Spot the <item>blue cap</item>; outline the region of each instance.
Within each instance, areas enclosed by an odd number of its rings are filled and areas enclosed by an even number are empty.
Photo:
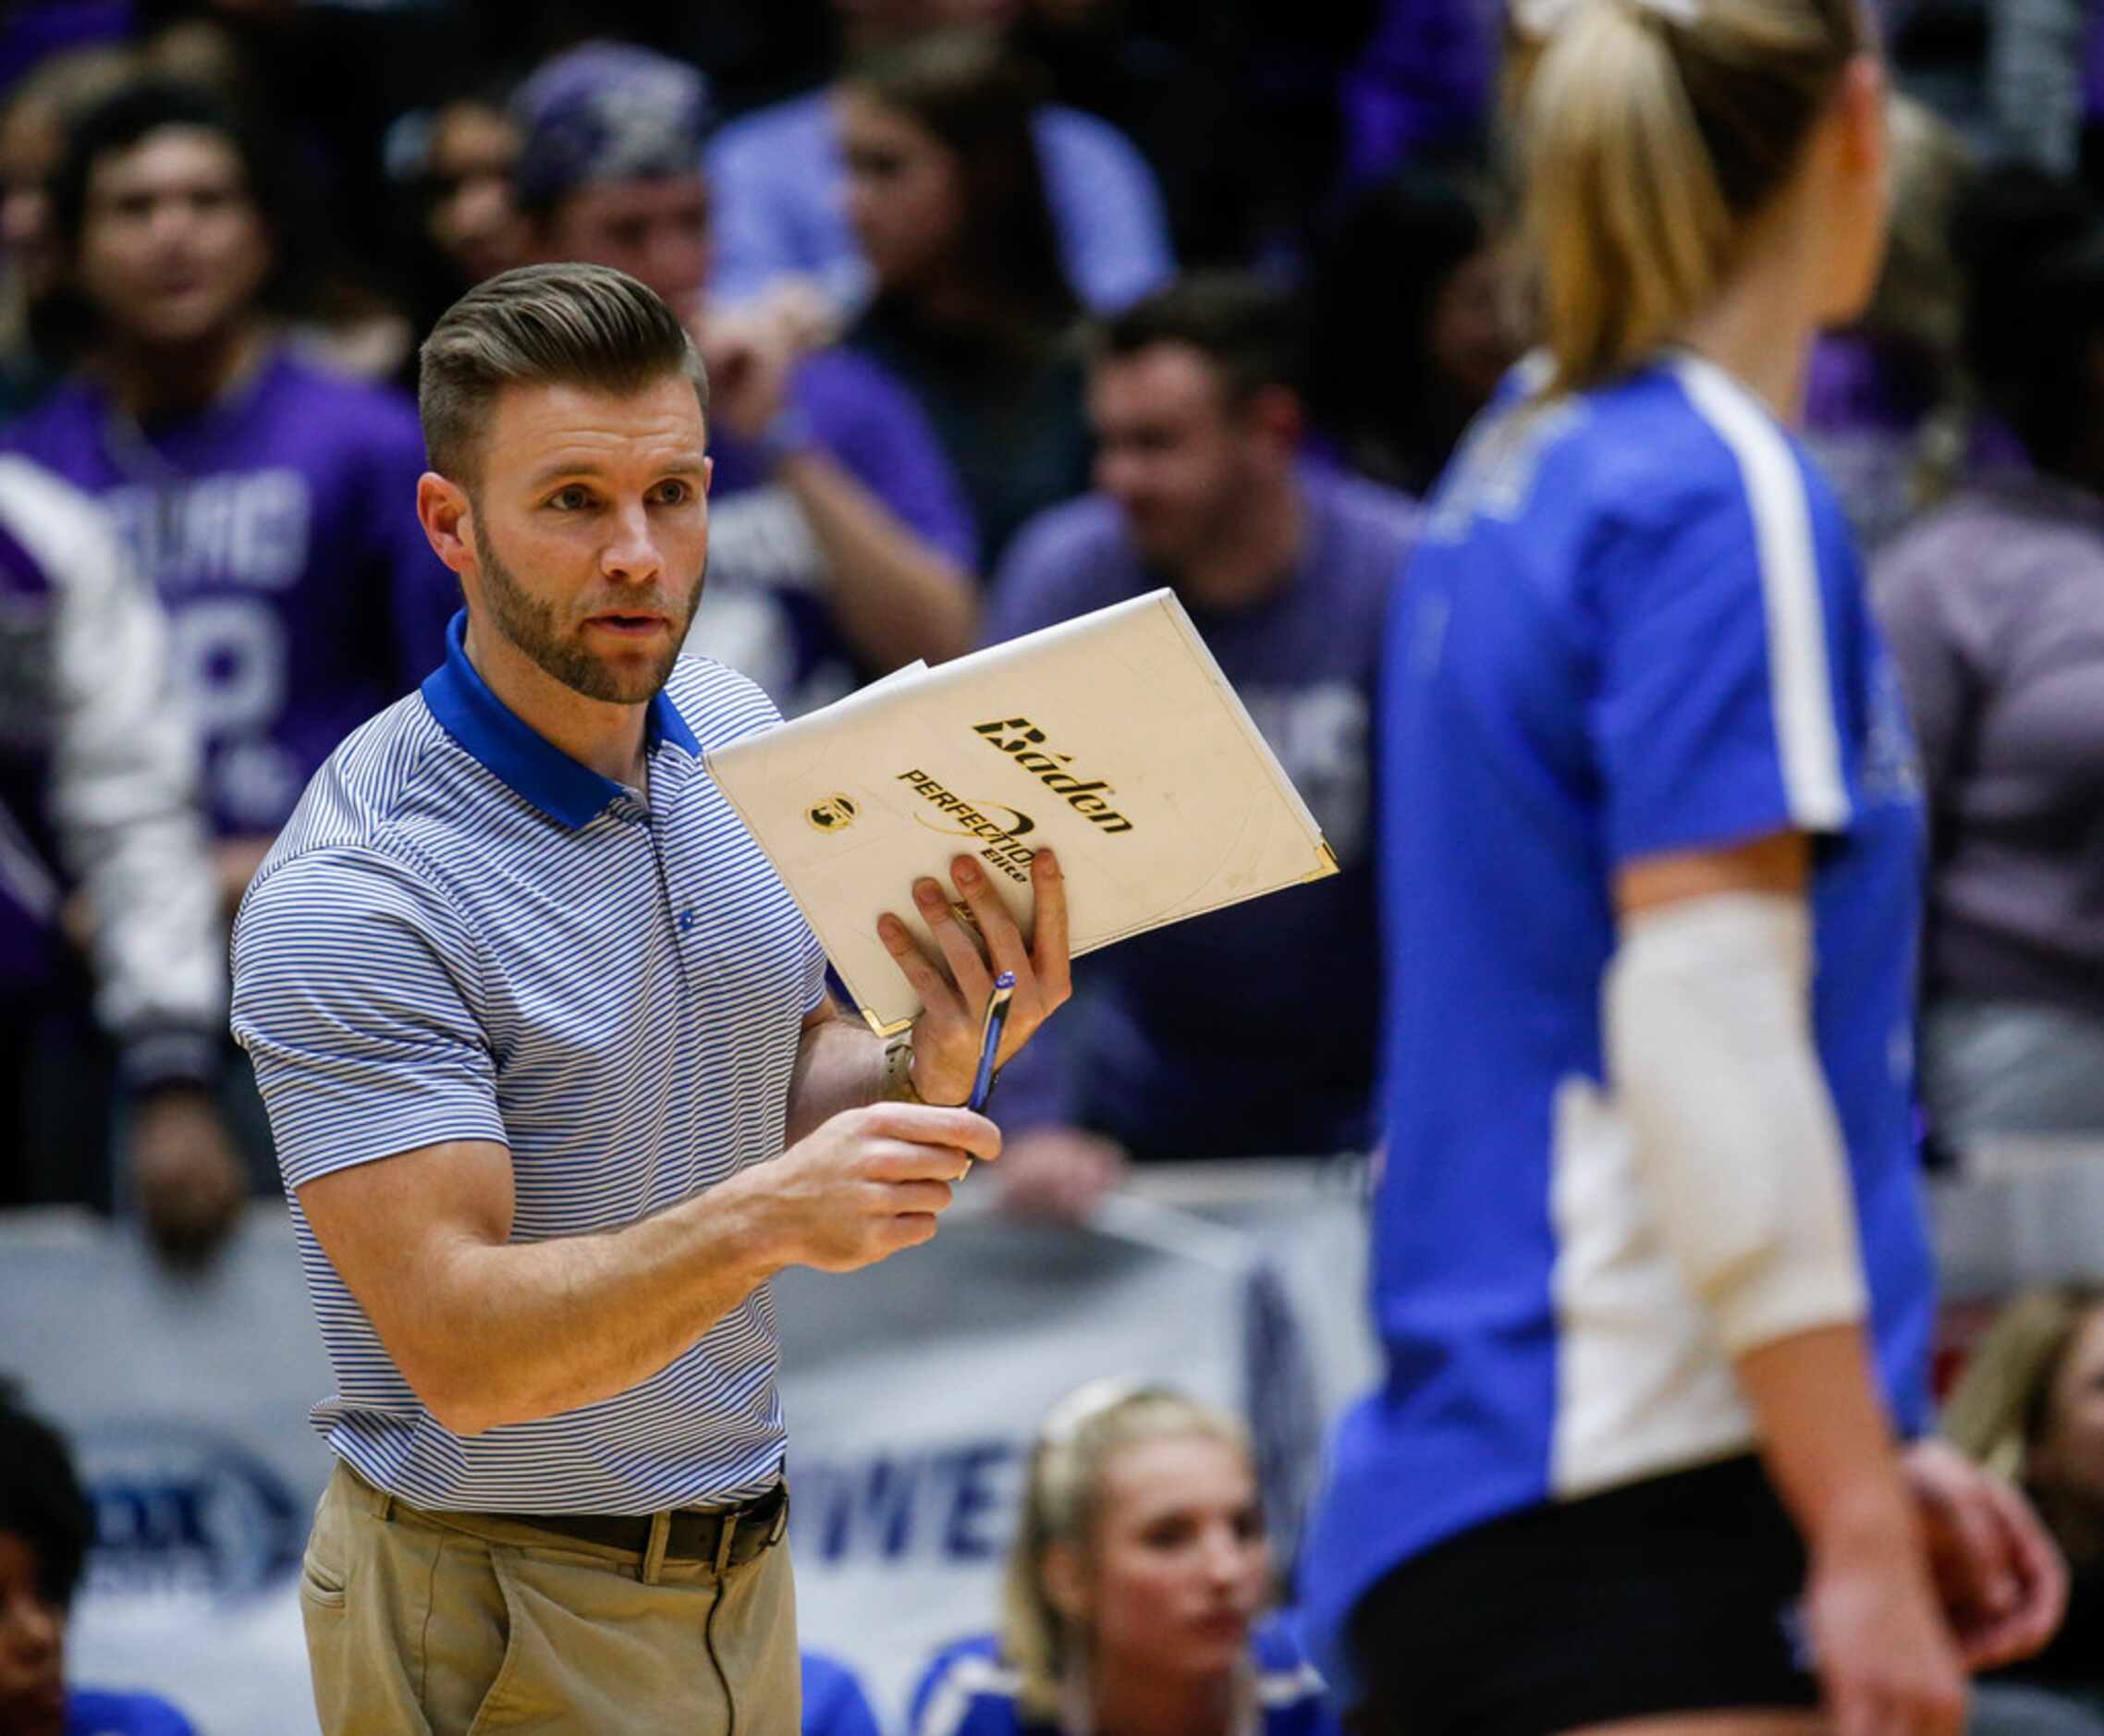
[[[578,186],[597,181],[697,174],[712,111],[708,81],[693,66],[629,44],[593,42],[547,61],[518,90],[511,105],[524,140],[515,175],[517,198],[528,209],[544,209]]]

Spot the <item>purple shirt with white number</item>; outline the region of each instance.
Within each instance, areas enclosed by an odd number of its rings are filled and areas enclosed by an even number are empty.
[[[285,823],[306,783],[349,730],[381,709],[443,660],[445,623],[459,600],[454,581],[426,543],[414,506],[424,450],[413,407],[399,394],[340,376],[283,348],[233,394],[204,410],[141,426],[115,409],[98,383],[76,378],[0,436],[0,446],[41,461],[110,508],[171,616],[171,653],[205,738],[205,803],[219,836],[269,834]]]
[[[757,682],[786,715],[797,715],[844,696],[879,672],[862,664],[838,627],[828,601],[826,562],[793,495],[768,476],[764,455],[720,427],[710,437],[715,468],[711,489],[709,579],[690,649],[707,653]],[[811,446],[827,454],[863,486],[911,532],[969,572],[976,557],[976,534],[962,490],[930,424],[911,397],[878,362],[837,348],[809,356],[791,377],[788,400]]]

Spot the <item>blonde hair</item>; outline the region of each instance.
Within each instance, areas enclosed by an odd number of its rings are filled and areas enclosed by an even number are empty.
[[[1507,109],[1525,187],[1524,219],[1540,266],[1544,336],[1554,364],[1551,392],[1584,389],[1645,359],[1711,298],[1732,263],[1743,228],[1788,182],[1816,121],[1865,37],[1854,0],[1581,0],[1553,7],[1547,30],[1518,28],[1506,86]]]
[[[2086,1317],[2104,1304],[2104,1290],[2092,1286],[2068,1286],[2028,1291],[2003,1309],[1974,1351],[1940,1418],[1944,1436],[1971,1458],[2016,1480],[2025,1476],[2029,1456],[2049,1425],[2051,1395],[2062,1365]]]
[[[1102,1490],[1109,1462],[1119,1451],[1144,1441],[1196,1436],[1224,1441],[1247,1455],[1251,1448],[1246,1429],[1233,1416],[1170,1388],[1097,1380],[1069,1395],[1047,1415],[1029,1461],[1021,1513],[1009,1558],[1003,1594],[1002,1656],[1019,1675],[1019,1712],[1022,1721],[1061,1722],[1070,1678],[1086,1666],[1087,1636],[1058,1610],[1045,1587],[1044,1564],[1047,1550],[1057,1542],[1087,1553],[1101,1512]]]

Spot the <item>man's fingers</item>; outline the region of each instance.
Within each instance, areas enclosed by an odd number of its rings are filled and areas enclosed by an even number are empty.
[[[883,1103],[860,1111],[868,1132],[911,1151],[913,1164],[933,1164],[924,1173],[936,1176],[954,1176],[959,1155],[990,1162],[998,1157],[1003,1139],[997,1126],[988,1119],[965,1108],[905,1103]]]
[[[1057,860],[1049,850],[1040,850],[1032,863],[1034,907],[1032,946],[1033,964],[1039,988],[1047,1009],[1062,1005],[1070,994],[1070,972],[1069,950],[1069,917],[1063,876]]]
[[[982,1008],[991,989],[991,979],[977,943],[958,920],[941,886],[931,877],[924,877],[914,884],[914,897],[921,914],[940,948],[964,1009]]]
[[[891,1183],[886,1187],[887,1205],[893,1216],[939,1215],[953,1203],[953,1188],[948,1180],[923,1179]]]
[[[1032,966],[1018,926],[984,870],[971,857],[960,856],[951,864],[952,879],[976,919],[995,967],[1016,975],[1020,988],[1031,981]]]
[[[878,919],[879,937],[915,992],[927,1013],[962,1020],[965,1016],[962,1004],[947,975],[931,961],[902,920],[888,912]]]

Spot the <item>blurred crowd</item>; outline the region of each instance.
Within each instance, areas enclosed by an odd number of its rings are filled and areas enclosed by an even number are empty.
[[[287,0],[20,0],[0,18],[0,1205],[70,1201],[136,1217],[165,1259],[208,1259],[246,1195],[278,1188],[246,1059],[224,1039],[225,923],[306,781],[345,733],[435,666],[458,594],[417,524],[416,345],[454,297],[513,264],[581,259],[630,271],[681,312],[709,367],[714,458],[710,583],[691,645],[751,675],[792,715],[919,657],[931,662],[1171,584],[1336,850],[1337,877],[1149,935],[1083,961],[1076,1007],[1001,1082],[1006,1204],[1077,1220],[1136,1163],[1371,1150],[1376,1031],[1371,756],[1384,617],[1425,498],[1463,432],[1529,342],[1530,282],[1490,122],[1500,25],[1497,0],[769,0],[313,4]],[[2104,1133],[2104,25],[2081,0],[1887,0],[1898,215],[1876,307],[1817,354],[1806,425],[1854,523],[1916,729],[1933,824],[1920,1048],[1926,1127],[1946,1165],[2000,1138]],[[2104,1318],[2088,1295],[2031,1299],[1963,1396],[1961,1443],[2026,1474],[2080,1568],[2104,1561]],[[2050,1654],[2060,1681],[2104,1693],[2104,1653],[2087,1642]],[[977,1655],[959,1654],[927,1691],[962,1705]],[[77,1547],[43,1542],[68,1590]]]

